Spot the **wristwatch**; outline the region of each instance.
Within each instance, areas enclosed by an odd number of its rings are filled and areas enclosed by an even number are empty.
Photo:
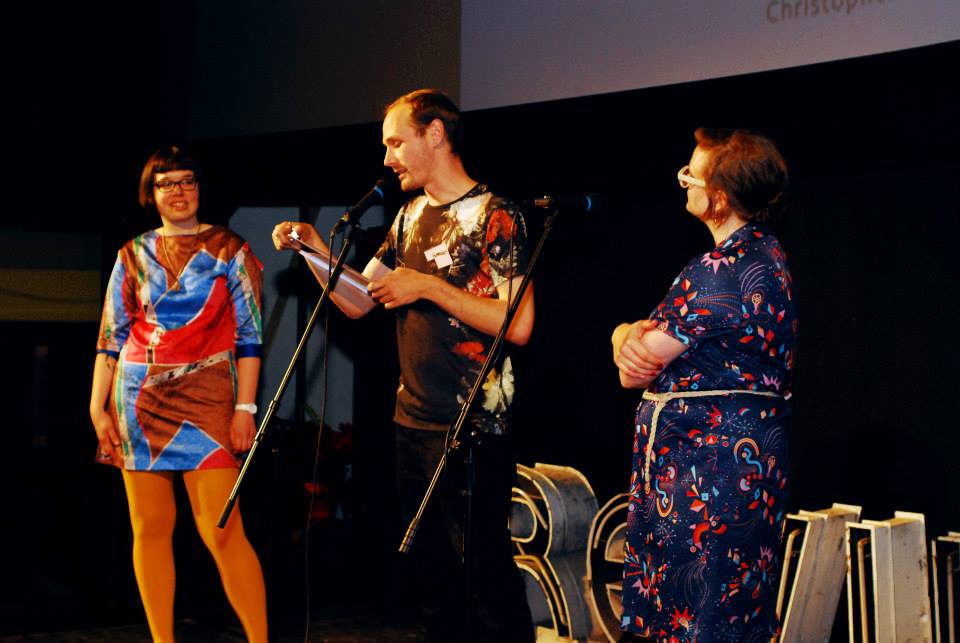
[[[257,413],[257,405],[253,403],[236,403],[234,409],[240,411],[245,411],[250,413],[254,415]]]

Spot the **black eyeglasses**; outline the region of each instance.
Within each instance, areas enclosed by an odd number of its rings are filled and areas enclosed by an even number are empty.
[[[170,192],[175,189],[175,187],[179,185],[183,191],[192,191],[196,189],[199,181],[194,177],[190,177],[175,181],[167,179],[159,180],[154,183],[154,187],[161,192]]]

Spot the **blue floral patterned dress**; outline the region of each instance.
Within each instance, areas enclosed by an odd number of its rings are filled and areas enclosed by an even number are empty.
[[[797,315],[786,257],[777,239],[762,225],[749,223],[711,251],[689,261],[651,317],[659,321],[658,328],[690,347],[652,383],[638,409],[625,550],[622,628],[632,632],[670,643],[721,641],[767,641],[779,628],[774,607],[778,584],[780,542],[788,489],[786,417],[797,335]]]

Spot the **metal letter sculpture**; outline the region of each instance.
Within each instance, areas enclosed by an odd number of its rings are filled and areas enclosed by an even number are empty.
[[[574,468],[537,463],[532,469],[518,464],[518,481],[514,491],[510,524],[515,550],[514,558],[524,578],[528,600],[539,640],[586,640],[594,629],[583,585],[585,573],[585,555],[590,524],[597,512],[597,500],[586,478]]]

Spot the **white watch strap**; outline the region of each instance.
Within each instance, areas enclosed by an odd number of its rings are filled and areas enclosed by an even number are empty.
[[[245,411],[250,413],[254,415],[257,413],[257,405],[253,403],[236,403],[234,409],[240,411]]]

